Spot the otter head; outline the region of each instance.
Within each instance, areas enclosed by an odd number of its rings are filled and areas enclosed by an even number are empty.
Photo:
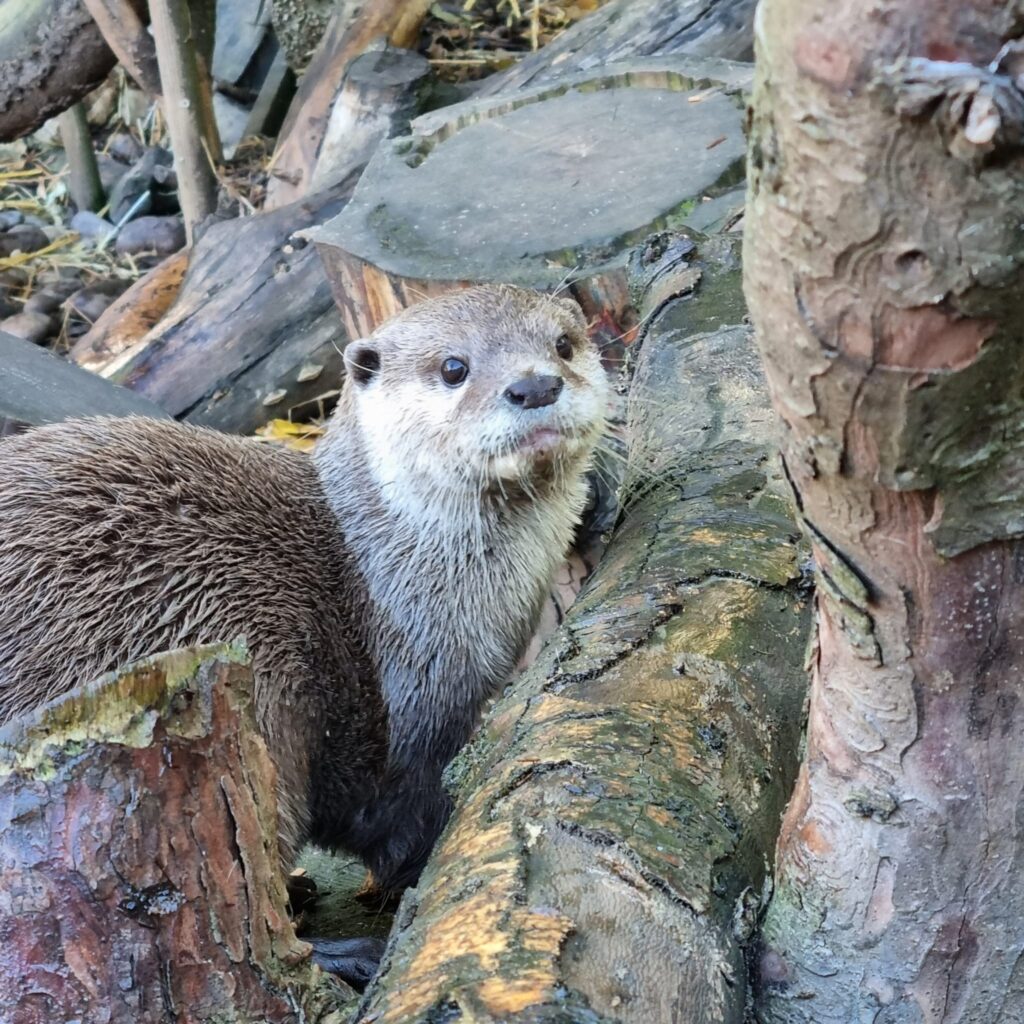
[[[588,339],[582,314],[576,302],[503,285],[457,291],[409,308],[377,329],[369,338],[350,343],[345,353],[350,398],[377,481],[387,488],[417,487],[418,482],[443,491],[468,486],[486,491],[535,493],[540,483],[583,472],[605,423],[609,386],[595,345]]]

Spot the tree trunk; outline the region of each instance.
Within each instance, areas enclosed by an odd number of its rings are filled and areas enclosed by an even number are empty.
[[[563,78],[549,85],[447,107],[414,120],[411,135],[384,142],[366,169],[345,212],[311,235],[320,247],[346,326],[353,337],[365,336],[384,319],[413,302],[466,283],[505,281],[552,290],[568,282],[587,314],[604,325],[610,339],[635,326],[624,271],[630,249],[655,228],[683,223],[708,199],[736,188],[743,176],[742,89],[749,84],[749,66],[698,58],[676,57],[610,66]],[[643,147],[630,146],[623,133],[645,139]],[[644,189],[629,187],[640,179]]]
[[[251,705],[252,677],[241,655],[232,648],[209,648],[163,655],[73,692],[0,728],[0,1023],[45,1024],[55,1021],[104,1021],[110,1024],[234,1024],[341,1020],[339,999],[350,993],[311,965],[308,945],[296,938],[287,914],[284,881],[279,873],[273,768],[256,728]]]
[[[453,766],[460,794],[454,816],[417,889],[403,904],[381,978],[367,997],[358,1020],[380,1024],[446,1020],[674,1022],[689,1024],[740,1024],[747,1003],[743,940],[753,927],[766,860],[794,774],[805,679],[803,664],[809,608],[784,487],[769,454],[770,415],[749,331],[733,324],[743,315],[738,264],[720,238],[695,260],[681,248],[648,247],[643,277],[653,283],[640,307],[656,316],[642,348],[633,385],[630,452],[623,515],[605,559],[539,660],[494,707],[477,739]],[[698,294],[655,310],[669,294],[690,290],[704,272]],[[665,274],[656,274],[679,254],[693,261]]]
[[[1019,5],[969,0],[882,0],[869,6],[832,0],[764,0],[760,13],[750,166],[746,285],[775,406],[785,426],[783,453],[818,569],[818,626],[806,757],[780,838],[775,896],[767,916],[760,966],[762,1019],[775,1023],[1024,1021],[1024,834],[1018,812],[1024,795],[1024,648],[1021,644],[1024,487],[1024,359],[1021,348],[1024,98],[1017,87],[1024,18]]]

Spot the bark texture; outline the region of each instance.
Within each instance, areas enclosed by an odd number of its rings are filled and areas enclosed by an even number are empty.
[[[356,1019],[382,1024],[449,1020],[734,1023],[744,1020],[746,993],[743,941],[753,927],[766,860],[794,774],[805,679],[803,664],[809,609],[798,566],[797,533],[769,447],[769,409],[749,332],[741,326],[716,329],[742,315],[738,266],[726,249],[659,274],[666,250],[659,244],[647,252],[643,308],[653,314],[670,294],[701,292],[662,308],[644,342],[633,385],[630,450],[623,516],[599,569],[540,658],[493,709],[480,735],[453,767],[461,794],[453,819],[416,890],[403,904],[382,975]]]
[[[762,1019],[773,1022],[1018,1022],[1024,1019],[1024,838],[1020,818],[1024,786],[1021,616],[1024,612],[1024,360],[1021,345],[1024,173],[1021,144],[1024,97],[1017,88],[1024,6],[969,0],[882,0],[869,6],[823,0],[764,0],[758,16],[758,72],[753,105],[747,225],[746,287],[776,408],[784,426],[784,456],[818,568],[818,631],[806,758],[780,837],[776,893],[767,916],[760,966]]]
[[[256,727],[251,705],[251,675],[240,653],[228,647],[165,654],[78,690],[0,728],[0,1020],[5,1024],[39,1024],[75,1020],[116,1024],[264,1024],[342,1021],[338,999],[347,992],[311,965],[308,945],[296,938],[285,909],[284,879],[279,874],[273,767]]]

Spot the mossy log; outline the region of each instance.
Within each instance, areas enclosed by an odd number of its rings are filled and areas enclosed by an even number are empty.
[[[274,770],[255,725],[251,695],[252,677],[242,651],[224,647],[182,651],[156,657],[77,690],[3,726],[0,737],[0,1021],[9,1024],[81,1020],[125,1024],[281,1024],[301,1021],[338,1022],[348,990],[311,965],[309,945],[296,938],[286,911],[286,892],[278,864]]]
[[[366,169],[347,208],[334,220],[311,235],[319,246],[346,326],[353,337],[366,335],[384,319],[416,300],[469,283],[503,281],[550,290],[568,283],[584,310],[616,337],[635,325],[624,270],[630,249],[654,230],[684,223],[703,201],[735,189],[744,175],[743,92],[750,79],[750,66],[699,58],[676,57],[621,64],[564,76],[542,87],[452,105],[413,120],[410,134],[383,143]]]
[[[794,521],[771,447],[771,416],[749,330],[735,324],[743,311],[738,266],[728,241],[718,239],[698,259],[683,246],[654,244],[641,259],[646,295],[638,304],[654,316],[641,348],[631,397],[629,458],[622,516],[604,560],[540,658],[493,708],[476,740],[453,765],[459,795],[454,815],[415,892],[402,905],[380,979],[368,994],[356,1020],[385,1024],[449,1020],[740,1024],[747,1004],[744,942],[754,929],[768,858],[795,772],[806,678],[803,663],[810,613]]]

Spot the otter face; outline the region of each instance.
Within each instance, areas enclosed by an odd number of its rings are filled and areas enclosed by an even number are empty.
[[[459,479],[486,487],[518,481],[528,488],[540,479],[582,469],[603,429],[610,395],[597,349],[587,337],[582,313],[575,302],[508,286],[485,286],[451,293],[415,306],[378,328],[370,338],[351,343],[344,353],[352,402],[381,484],[414,483],[410,477],[425,477],[434,485],[451,486]]]

